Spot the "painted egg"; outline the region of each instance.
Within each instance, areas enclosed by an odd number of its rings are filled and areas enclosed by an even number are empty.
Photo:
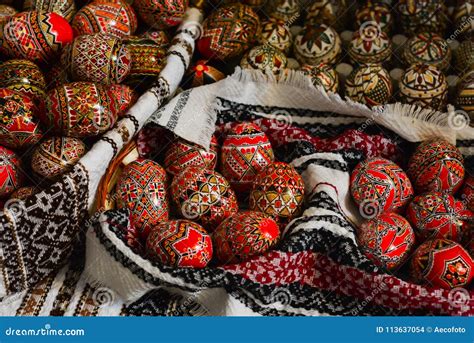
[[[473,69],[474,69],[474,41],[466,40],[460,44],[455,53],[455,67],[459,74],[462,74]]]
[[[303,180],[294,167],[286,163],[280,162],[273,162],[260,172],[255,178],[250,195],[249,206],[251,210],[262,212],[270,216],[282,225],[300,213],[304,199],[304,184]]]
[[[407,208],[407,218],[414,226],[418,237],[423,241],[428,239],[437,238],[444,238],[459,242],[463,239],[464,233],[467,229],[467,225],[461,219],[456,207],[456,200],[451,195],[435,192],[416,196]]]
[[[133,9],[126,1],[118,3],[110,2],[93,2],[81,8],[74,17],[72,22],[72,26],[76,36],[84,35],[88,35],[96,33],[103,33],[119,39],[123,37],[132,35],[137,30],[137,18]]]
[[[130,37],[123,40],[124,43],[130,53],[131,63],[130,71],[125,82],[136,89],[147,90],[156,79],[164,66],[166,57],[166,50],[162,47],[161,47],[152,40],[146,38]]]
[[[199,50],[202,55],[207,58],[215,58],[225,60],[241,55],[249,46],[256,37],[259,24],[259,17],[251,7],[237,3],[225,6],[218,9],[209,15],[203,24],[203,33],[197,44]]]
[[[211,238],[204,228],[198,224],[188,220],[174,220],[160,223],[151,230],[146,242],[146,247],[148,256],[164,265],[177,268],[181,267],[204,268],[211,261],[213,253],[213,247]]]
[[[355,18],[355,28],[358,29],[361,27],[365,27],[372,26],[376,32],[382,31],[388,34],[391,32],[393,24],[393,17],[391,12],[391,8],[388,4],[375,0],[377,1],[366,1],[363,6],[359,7],[356,11]]]
[[[306,22],[309,24],[325,24],[334,28],[337,30],[342,30],[344,26],[346,14],[347,14],[347,5],[346,0],[315,0],[317,1],[312,1],[308,8],[305,9],[307,13],[306,18]]]
[[[466,203],[468,209],[472,211],[474,211],[474,177],[470,175],[468,175],[465,180],[463,186],[462,190],[461,195],[462,200]]]
[[[117,202],[119,208],[128,208],[132,224],[138,231],[140,238],[146,239],[152,229],[161,222],[169,220],[169,205],[167,193],[167,178],[165,170],[159,164],[150,160],[140,158],[128,164],[124,169],[116,186]]]
[[[266,1],[265,14],[273,18],[274,18],[288,22],[288,21],[293,22],[299,18],[301,8],[300,1],[296,0],[275,0],[271,1]]]
[[[449,289],[465,286],[469,284],[473,277],[474,261],[465,249],[459,244],[450,240],[440,239],[434,239],[423,243],[416,251],[411,262],[411,268],[413,276],[420,282],[425,282],[431,285]]]
[[[474,3],[471,1],[458,1],[458,5],[456,7],[454,11],[453,16],[455,27],[454,31],[463,37],[467,39],[474,33]]]
[[[453,193],[457,191],[462,184],[465,173],[463,156],[457,147],[442,139],[437,138],[423,142],[419,145],[409,160],[407,172],[413,182],[413,184],[418,193],[432,191]]]
[[[180,215],[187,219],[199,221],[208,230],[213,230],[225,219],[238,211],[238,205],[234,191],[232,190],[228,181],[220,174],[212,170],[204,169],[200,166],[190,166],[174,177],[171,187],[171,194],[174,202]]]
[[[210,62],[206,60],[199,60],[188,69],[184,78],[182,87],[186,89],[192,88],[214,83],[223,79],[227,76],[215,66],[210,64]]]
[[[326,25],[323,24],[319,25],[307,25],[296,37],[294,43],[294,53],[297,60],[303,64],[318,65],[316,64],[324,63],[332,65],[336,63],[341,53],[341,41],[337,31]]]
[[[274,153],[270,141],[264,132],[255,124],[247,122],[238,124],[232,128],[223,143],[221,151],[221,172],[231,184],[234,190],[241,192],[247,192],[251,189],[253,182],[258,174],[270,164],[274,161]]]
[[[21,162],[18,156],[12,151],[4,147],[0,146],[0,197],[7,196],[20,187],[22,182],[21,167]]]
[[[447,20],[449,17],[447,13],[447,8],[443,0],[399,0],[397,6],[397,12],[400,17],[399,23],[401,24],[401,28],[408,37],[421,32],[432,32],[443,35],[446,28]]]
[[[49,179],[54,179],[73,168],[74,164],[86,153],[86,148],[83,142],[79,139],[68,137],[50,137],[36,147],[32,155],[31,166],[34,172],[43,177]]]
[[[275,48],[280,50],[287,54],[290,50],[292,45],[292,35],[290,30],[284,21],[279,20],[275,19],[271,19],[262,23],[258,37],[258,42],[263,45],[268,44]]]
[[[76,8],[74,0],[26,0],[23,4],[23,10],[26,11],[35,10],[41,12],[53,12],[61,16],[67,20],[70,21],[76,12]]]
[[[61,64],[67,69],[69,74],[74,81],[87,81],[107,84],[116,83],[120,83],[128,76],[132,64],[130,51],[119,39],[101,34],[96,34],[92,35],[86,35],[75,38],[72,44],[68,45],[63,51],[61,55]]]
[[[126,114],[126,113],[135,103],[138,99],[138,95],[133,89],[126,85],[117,84],[113,84],[109,86],[109,91],[112,97],[114,97],[118,106],[118,116],[120,117]]]
[[[268,44],[254,47],[244,56],[240,63],[241,68],[254,69],[265,71],[267,70],[275,74],[279,73],[282,69],[286,68],[288,62],[286,57],[282,51],[275,48]]]
[[[167,32],[163,30],[146,30],[148,31],[142,33],[138,35],[139,37],[149,39],[153,41],[159,46],[166,49],[170,44],[170,39]]]
[[[216,168],[219,145],[214,134],[211,138],[211,143],[210,148],[208,151],[200,146],[182,139],[177,139],[171,143],[171,144],[165,155],[164,165],[167,172],[169,172],[172,176],[178,174],[189,166],[199,166],[203,168],[212,170]]]
[[[149,26],[158,29],[164,29],[179,25],[183,19],[188,6],[188,0],[134,0],[134,6],[140,18]]]
[[[345,83],[346,89],[346,96],[352,100],[366,105],[370,107],[383,105],[389,103],[393,94],[393,88],[391,79],[388,71],[379,64],[364,64],[354,69],[347,78]]]
[[[339,88],[339,78],[334,68],[329,65],[322,63],[316,65],[302,65],[301,69],[305,75],[309,77],[316,88],[320,86],[325,89],[326,92],[330,92],[337,93]]]
[[[0,88],[0,144],[7,147],[15,149],[21,149],[36,144],[42,137],[43,133],[39,125],[39,122],[36,117],[38,113],[37,108],[30,98],[18,92],[8,89]]]
[[[371,27],[362,27],[354,33],[348,49],[349,54],[351,61],[355,64],[384,63],[386,63],[390,61],[392,54],[392,42],[386,33],[382,31],[374,34]]]
[[[23,187],[19,188],[10,195],[9,199],[25,200],[38,192],[38,189],[36,187],[28,186],[27,187]]]
[[[415,235],[413,230],[408,221],[398,214],[391,212],[387,212],[369,220],[363,224],[360,228],[358,236],[358,241],[362,250],[369,259],[373,261],[375,265],[380,266],[388,270],[398,269],[408,259],[415,244]]]
[[[424,32],[416,35],[409,39],[404,46],[402,56],[406,65],[410,65],[420,63],[430,64],[435,66],[440,70],[445,71],[450,67],[451,57],[451,49],[447,41],[437,34],[429,32]]]
[[[472,122],[474,115],[474,69],[473,69],[460,78],[461,80],[458,85],[457,89],[456,102],[456,106],[467,113],[471,117],[470,119]],[[466,122],[462,122],[457,124],[454,121],[454,128],[458,127],[461,128],[466,125]],[[464,116],[466,120],[468,120],[467,116]]]
[[[48,92],[46,101],[47,109],[46,115],[43,119],[47,127],[53,127],[56,131],[61,133],[66,136],[79,137],[87,137],[96,136],[106,131],[115,125],[117,114],[117,104],[106,86],[87,82],[75,82],[73,83],[65,84]]]
[[[444,75],[438,68],[432,65],[422,64],[416,64],[411,66],[406,70],[401,79],[399,85],[401,102],[406,104],[417,105],[423,108],[430,107],[435,110],[444,111],[447,103],[448,88],[448,84]]]
[[[2,45],[8,55],[15,58],[26,59],[35,62],[45,64],[52,62],[61,48],[73,40],[73,32],[71,27],[67,21],[56,13],[39,13],[34,11],[20,13],[10,18],[3,27],[3,37],[0,37],[0,41],[3,41]]]
[[[248,211],[244,211],[235,214],[223,221],[212,234],[215,255],[220,264],[229,264],[243,262],[254,256],[263,254],[277,244],[280,236],[280,232],[278,224],[268,216],[260,212]]]
[[[6,5],[0,4],[0,25],[5,22],[10,18],[16,14],[19,13],[13,7]]]
[[[254,7],[258,7],[263,6],[266,2],[266,0],[244,0],[243,2],[248,5]]]
[[[352,197],[359,208],[360,214],[365,218],[370,219],[384,212],[393,212],[404,207],[410,201],[414,194],[411,182],[407,175],[398,165],[391,161],[380,157],[371,158],[359,163],[353,171],[350,180],[350,189]]]
[[[35,104],[39,109],[43,108],[44,104],[46,85],[45,77],[39,67],[35,64],[27,60],[8,60],[0,65],[0,87],[14,90],[27,96],[33,100]]]

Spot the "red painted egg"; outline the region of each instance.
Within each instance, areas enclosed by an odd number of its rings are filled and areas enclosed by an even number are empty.
[[[61,63],[67,70],[72,79],[76,81],[87,81],[107,84],[120,83],[129,75],[132,63],[130,52],[126,45],[122,44],[121,40],[116,38],[101,34],[96,34],[92,35],[86,35],[75,38],[72,44],[68,45],[63,51],[61,55]]]
[[[211,238],[204,228],[198,224],[188,220],[175,220],[167,222],[163,222],[154,227],[147,238],[146,245],[148,255],[153,259],[158,261],[167,266],[174,267],[181,267],[204,268],[212,260],[213,248]]]
[[[23,187],[19,188],[10,195],[10,199],[26,200],[26,199],[35,194],[39,191],[38,190],[36,187],[28,186],[27,187]]]
[[[188,0],[134,0],[134,6],[139,16],[147,25],[157,29],[164,29],[179,25],[183,20],[188,4]]]
[[[461,197],[462,199],[466,204],[469,210],[474,211],[474,178],[470,175],[468,175],[465,180],[463,185]]]
[[[16,154],[12,151],[4,147],[0,146],[0,197],[6,196],[10,194],[14,191],[21,186],[22,178],[21,172],[20,170],[21,164],[20,160]]]
[[[232,128],[223,143],[221,153],[221,172],[231,184],[234,190],[242,192],[246,192],[250,190],[257,175],[261,171],[274,161],[274,154],[269,140],[265,133],[255,124],[246,122],[238,124]]]
[[[113,84],[109,86],[109,91],[112,97],[116,99],[116,102],[118,106],[118,113],[119,117],[125,115],[128,110],[133,106],[138,99],[138,95],[133,89],[126,85],[117,84]]]
[[[414,198],[407,208],[407,218],[414,226],[417,234],[421,240],[436,238],[441,238],[453,240],[458,242],[462,240],[464,232],[467,230],[467,225],[460,216],[459,209],[457,207],[456,200],[451,195],[438,192],[434,192],[421,195]]]
[[[203,56],[207,58],[214,58],[223,60],[227,60],[238,56],[244,53],[249,47],[252,41],[256,40],[259,23],[259,17],[250,6],[244,5],[240,3],[233,3],[235,4],[225,5],[212,12],[203,23],[203,34],[197,44],[198,49]]]
[[[20,13],[10,18],[3,27],[3,37],[0,37],[0,41],[3,41],[2,46],[8,55],[15,58],[23,58],[35,62],[46,64],[52,62],[61,48],[73,40],[73,32],[71,27],[65,19],[56,13],[41,13],[34,11]]]
[[[260,212],[248,211],[243,211],[235,214],[223,221],[212,234],[214,248],[218,261],[222,264],[228,264],[241,262],[247,260],[253,256],[263,254],[278,243],[280,232],[278,224],[268,216]]]
[[[196,144],[187,141],[183,139],[177,139],[171,144],[165,155],[165,162],[164,162],[166,171],[173,175],[179,174],[183,170],[190,166],[199,166],[206,169],[215,169],[217,162],[218,150],[219,146],[216,137],[213,135],[211,139],[211,143],[209,151]]]
[[[200,166],[190,166],[174,177],[171,187],[171,194],[178,211],[184,218],[199,221],[208,230],[213,230],[225,219],[238,211],[238,206],[235,194],[227,180],[220,174],[212,170],[204,169]]]
[[[413,230],[408,221],[398,214],[391,212],[387,212],[365,222],[360,228],[358,236],[358,241],[363,251],[369,259],[373,261],[378,266],[380,266],[388,270],[394,270],[401,266],[408,258],[415,244],[415,235]]]
[[[273,162],[260,172],[255,178],[250,195],[249,206],[251,210],[262,212],[272,217],[279,223],[285,223],[300,213],[304,199],[304,184],[303,180],[294,167],[286,163],[280,162]]]
[[[34,172],[43,177],[49,179],[54,179],[71,169],[74,165],[86,152],[86,148],[83,142],[79,139],[68,137],[52,137],[47,139],[37,146],[34,151],[31,162],[31,166]]]
[[[7,147],[15,149],[21,149],[35,144],[41,139],[43,134],[36,117],[37,113],[37,109],[33,102],[29,97],[10,89],[0,88],[0,144]]]
[[[437,192],[447,192],[452,194],[458,190],[462,184],[465,173],[463,156],[457,147],[442,139],[434,139],[421,143],[416,149],[409,162],[408,169],[408,174],[413,182],[415,188],[419,193],[432,191]]]
[[[14,90],[27,96],[32,99],[38,109],[43,109],[44,104],[46,85],[45,77],[39,67],[35,64],[27,60],[17,60],[13,59],[5,62],[0,65],[0,87]]]
[[[93,2],[81,8],[74,17],[72,22],[72,26],[76,36],[84,35],[88,35],[96,33],[103,33],[119,39],[123,37],[132,35],[136,31],[138,23],[136,15],[132,7],[125,1],[119,3],[111,1],[112,2],[101,2]]]
[[[46,101],[47,109],[46,117],[42,119],[48,127],[52,127],[58,132],[66,136],[79,137],[87,137],[96,136],[110,129],[116,123],[118,105],[116,104],[107,87],[102,85],[88,82],[75,82],[60,86],[48,92]]]
[[[167,178],[165,170],[156,162],[141,158],[132,162],[125,167],[117,184],[116,189],[118,197],[118,204],[119,208],[126,208],[130,211],[130,215],[132,223],[138,231],[141,238],[146,239],[151,229],[161,222],[169,220],[169,205],[167,193]]]
[[[76,11],[75,0],[26,0],[23,4],[23,11],[36,10],[42,12],[53,12],[63,17],[67,20],[70,21],[73,17]]]
[[[474,261],[465,249],[459,244],[450,240],[440,239],[434,239],[423,243],[416,251],[412,259],[411,264],[412,274],[418,281],[427,283],[430,285],[450,289],[465,286],[469,284],[473,277]]]
[[[380,157],[376,157],[364,161],[358,164],[351,175],[350,184],[350,191],[355,202],[359,207],[360,212],[363,217],[367,219],[373,218],[378,214],[385,212],[392,212],[402,208],[410,201],[414,193],[411,182],[406,174],[398,165],[391,161]]]

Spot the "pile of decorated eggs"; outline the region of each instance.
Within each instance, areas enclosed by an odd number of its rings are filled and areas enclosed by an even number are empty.
[[[465,177],[464,161],[462,155],[457,147],[442,139],[424,141],[417,147],[409,160],[407,174],[393,162],[382,158],[372,158],[358,164],[352,173],[350,190],[354,201],[359,207],[359,212],[365,220],[358,230],[358,242],[361,249],[374,264],[386,270],[397,272],[409,258],[411,273],[416,281],[439,287],[450,288],[466,286],[473,277],[474,263],[470,252],[474,217],[472,202],[472,176]]]

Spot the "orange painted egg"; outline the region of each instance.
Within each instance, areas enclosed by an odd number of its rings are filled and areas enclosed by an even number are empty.
[[[60,86],[48,92],[46,104],[47,104],[47,113],[43,120],[48,127],[53,127],[55,131],[61,133],[66,136],[79,137],[89,137],[96,136],[108,130],[115,124],[117,116],[118,106],[115,99],[111,96],[109,89],[105,86],[88,82],[75,82]]]
[[[393,270],[398,268],[408,259],[415,244],[415,233],[407,220],[398,214],[392,212],[388,212],[367,221],[359,228],[358,241],[365,255],[377,265],[389,270]]]
[[[414,193],[412,185],[407,175],[398,165],[391,161],[380,157],[375,157],[359,163],[351,174],[350,185],[350,190],[354,201],[359,207],[360,214],[367,219],[371,219],[384,212],[392,212],[402,208],[407,205],[412,198]]]
[[[109,36],[101,34],[94,34],[76,37],[72,44],[68,45],[63,51],[61,55],[61,63],[74,81],[87,81],[101,83],[105,84],[120,83],[127,77],[130,71],[132,63],[130,51],[119,39]]]
[[[220,264],[228,264],[242,262],[254,256],[263,254],[278,243],[280,236],[280,230],[278,224],[270,217],[260,212],[248,211],[244,211],[235,214],[223,221],[212,234],[212,237],[216,256]]]
[[[419,193],[432,191],[439,192],[455,193],[461,186],[465,175],[464,160],[462,155],[458,148],[452,144],[442,139],[438,138],[423,142],[419,145],[410,159],[407,172],[413,182],[415,188]]]
[[[206,169],[215,169],[217,163],[218,151],[218,142],[214,134],[211,139],[211,143],[209,151],[196,144],[187,141],[183,139],[177,139],[171,144],[165,155],[165,161],[164,163],[166,171],[173,175],[178,174],[189,166],[199,166]]]
[[[26,199],[35,194],[39,191],[38,190],[36,187],[28,186],[27,187],[23,187],[19,188],[10,195],[10,199],[26,200]]]
[[[249,206],[251,210],[262,212],[270,216],[282,224],[287,222],[299,214],[301,211],[304,199],[304,184],[303,180],[294,167],[286,163],[280,162],[273,162],[260,172],[255,178],[250,195],[250,202]]]
[[[21,186],[22,181],[22,177],[20,169],[21,163],[19,158],[16,153],[0,145],[0,197],[7,196]]]
[[[137,30],[137,19],[134,9],[126,2],[107,2],[101,1],[99,2],[93,2],[81,8],[74,17],[72,22],[72,26],[76,36],[84,35],[88,35],[96,33],[103,33],[119,39],[123,37],[132,35]]]
[[[147,255],[151,258],[167,266],[179,268],[177,267],[205,268],[211,260],[213,253],[213,247],[211,238],[204,228],[198,224],[188,220],[175,220],[160,223],[151,230],[146,242]]]
[[[220,174],[212,170],[202,168],[201,166],[190,166],[174,177],[171,187],[171,195],[180,215],[187,219],[194,220],[201,223],[207,230],[213,230],[225,219],[238,211],[238,206],[235,194],[227,180]]]
[[[169,208],[167,192],[167,178],[165,170],[159,164],[150,160],[140,158],[132,162],[125,167],[116,186],[116,190],[118,198],[117,203],[119,208],[125,208],[129,210],[132,224],[138,232],[140,239],[146,239],[151,230],[161,222],[167,221],[169,217]]]
[[[43,132],[39,125],[37,108],[31,99],[27,96],[15,91],[8,89],[0,88],[0,144],[7,147],[15,149],[21,149],[36,144],[42,138]]]
[[[134,0],[134,6],[139,16],[147,25],[156,29],[164,29],[179,25],[183,20],[188,4],[188,0]]]
[[[34,151],[31,162],[31,166],[34,172],[43,177],[49,179],[54,179],[71,169],[74,165],[86,152],[86,148],[83,142],[79,139],[68,137],[52,137],[47,139],[37,146]]]
[[[474,260],[464,248],[459,243],[444,239],[434,239],[423,243],[416,251],[411,262],[411,267],[412,275],[420,282],[426,283],[431,286],[436,286],[448,289],[467,286],[473,278],[474,272]]]
[[[250,191],[254,180],[261,171],[274,161],[274,155],[272,147],[268,138],[264,132],[255,124],[247,122],[238,124],[232,128],[223,143],[221,153],[221,172],[231,184],[234,190],[244,192]]]
[[[2,34],[0,38],[2,48],[8,56],[16,58],[24,59],[43,64],[51,63],[55,58],[60,49],[73,40],[73,32],[71,27],[67,21],[58,14],[49,12],[41,13],[34,11],[20,13],[10,18],[3,27]]]

